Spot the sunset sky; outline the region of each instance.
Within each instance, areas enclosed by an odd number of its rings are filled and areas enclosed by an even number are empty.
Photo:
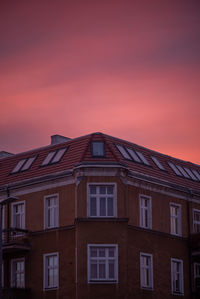
[[[11,1],[1,0],[0,6],[0,150],[16,153],[50,144],[50,135],[59,134],[73,138],[93,132],[101,132],[118,137],[178,158],[200,164],[200,1],[192,0],[152,0],[88,1],[48,0]]]

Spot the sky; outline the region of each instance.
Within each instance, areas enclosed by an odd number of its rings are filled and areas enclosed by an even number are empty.
[[[1,0],[0,5],[0,150],[16,153],[50,144],[50,135],[58,134],[73,138],[95,132],[102,132],[178,158],[200,164],[200,5],[200,1],[194,0],[114,0],[83,0],[70,1],[66,0],[49,1],[41,0]]]

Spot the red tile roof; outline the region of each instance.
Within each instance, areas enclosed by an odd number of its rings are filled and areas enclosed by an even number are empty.
[[[77,164],[84,163],[122,163],[131,171],[135,173],[143,174],[149,177],[167,182],[170,184],[175,184],[185,188],[193,189],[200,193],[200,181],[196,181],[177,176],[168,164],[167,162],[171,162],[178,165],[196,170],[200,173],[200,166],[192,163],[173,158],[132,143],[101,133],[93,133],[88,135],[69,140],[69,141],[54,145],[47,146],[43,148],[37,149],[7,157],[0,160],[0,186],[12,183],[43,176],[67,170],[72,170]],[[132,149],[141,152],[150,164],[149,166],[124,159],[124,158],[114,144],[118,144]],[[50,151],[64,148],[68,147],[67,151],[62,158],[60,162],[51,165],[43,166],[40,165]],[[90,145],[92,140],[97,141],[105,141],[106,157],[92,157],[91,152],[91,147]],[[11,172],[20,160],[26,158],[32,157],[37,155],[36,159],[28,170],[13,174]],[[157,158],[167,171],[160,170],[151,159],[151,155]]]

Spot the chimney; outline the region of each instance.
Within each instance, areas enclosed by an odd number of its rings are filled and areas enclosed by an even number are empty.
[[[72,139],[61,135],[55,134],[57,135],[52,135],[51,138],[51,145],[59,144],[65,142],[69,141],[70,140]]]
[[[1,159],[12,156],[13,154],[14,156],[14,154],[4,151],[0,151],[0,159]]]

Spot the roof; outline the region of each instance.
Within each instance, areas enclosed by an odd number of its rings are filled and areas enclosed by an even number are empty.
[[[200,192],[200,166],[195,164],[165,155],[127,141],[101,133],[91,133],[91,134],[68,140],[59,144],[52,145],[7,157],[0,160],[0,186],[18,182],[64,171],[73,170],[76,165],[81,164],[105,164],[109,165],[117,163],[126,167],[133,173],[141,174],[149,177],[190,189]],[[99,141],[104,142],[105,150],[105,156],[92,156],[91,151],[91,141]],[[53,155],[54,163],[46,163],[51,159]],[[23,165],[24,171],[17,171]]]

